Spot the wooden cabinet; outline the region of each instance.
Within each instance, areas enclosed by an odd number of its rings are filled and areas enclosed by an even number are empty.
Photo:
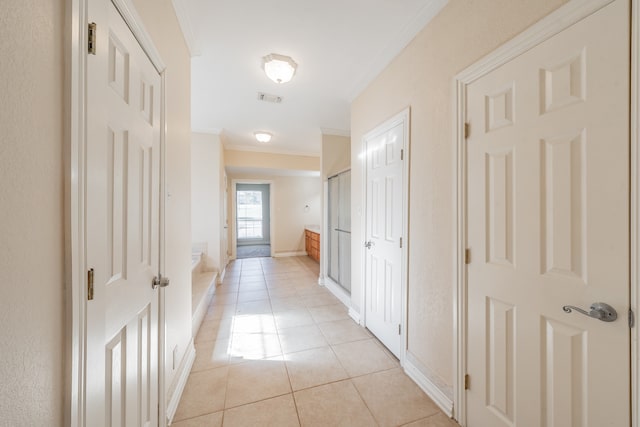
[[[305,230],[305,249],[309,257],[317,261],[321,260],[320,259],[320,234],[309,230]]]

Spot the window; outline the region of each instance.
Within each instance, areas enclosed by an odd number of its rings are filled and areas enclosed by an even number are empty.
[[[263,219],[262,214],[263,210],[262,203],[262,191],[245,191],[237,190],[237,239],[259,239],[263,238]]]

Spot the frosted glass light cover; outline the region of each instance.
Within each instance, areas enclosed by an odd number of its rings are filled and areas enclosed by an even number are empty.
[[[289,82],[294,75],[297,67],[297,65],[291,57],[277,54],[271,54],[263,57],[263,68],[266,74],[270,79],[279,84]]]
[[[273,135],[267,132],[255,132],[254,134],[256,139],[260,142],[265,143],[269,142],[271,140],[272,136]]]

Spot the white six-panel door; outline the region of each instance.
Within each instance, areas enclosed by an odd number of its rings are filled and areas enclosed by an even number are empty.
[[[404,217],[404,186],[405,174],[403,152],[405,147],[407,122],[401,120],[392,120],[365,136],[366,164],[366,219],[365,280],[365,325],[391,352],[401,359],[402,337],[401,331],[403,303],[403,249]]]
[[[629,1],[618,0],[467,86],[467,116],[470,128],[467,143],[467,236],[471,254],[467,272],[468,282],[467,366],[470,381],[466,399],[468,426],[628,426],[630,421],[630,331],[627,319],[629,294]],[[576,312],[566,313],[562,307],[572,305],[588,310],[593,302],[606,302],[618,310],[618,321],[604,322]]]
[[[86,211],[86,265],[93,269],[94,299],[87,301],[86,350],[86,426],[156,426],[158,422],[158,291],[151,288],[152,279],[158,272],[159,252],[160,100],[161,78],[114,6],[110,1],[91,1],[88,19],[97,23],[96,54],[87,56],[87,84]]]

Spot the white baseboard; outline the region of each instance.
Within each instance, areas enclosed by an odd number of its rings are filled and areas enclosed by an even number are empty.
[[[200,298],[192,315],[192,336],[195,337],[206,314],[209,306],[213,298],[217,280],[217,272],[208,272],[200,275],[191,281],[195,284],[192,286],[197,286],[199,296],[203,285],[206,284],[206,291]]]
[[[361,324],[361,318],[360,313],[359,313],[352,308],[350,306],[349,309],[348,313],[349,315],[356,323],[361,325],[363,326],[365,326]]]
[[[405,358],[404,367],[405,372],[440,408],[448,417],[453,417],[453,401],[437,386],[426,376],[411,362],[410,358]]]
[[[180,365],[178,374],[176,375],[175,386],[167,407],[167,425],[171,424],[176,412],[194,362],[196,355],[193,339],[190,342],[184,357]]]
[[[274,252],[273,257],[277,258],[282,257],[288,257],[305,256],[307,255],[306,251],[295,251],[293,252],[283,252],[275,253]]]
[[[220,273],[218,277],[218,281],[217,284],[219,285],[223,283],[224,277],[226,273],[226,266],[225,266]]]
[[[320,284],[324,286],[349,309],[351,308],[351,296],[339,285],[330,278],[326,277],[321,280],[319,279]]]

